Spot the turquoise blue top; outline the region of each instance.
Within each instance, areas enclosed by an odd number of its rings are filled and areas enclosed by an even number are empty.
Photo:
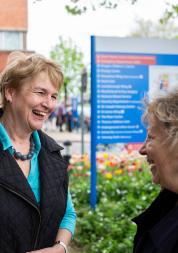
[[[36,198],[37,202],[40,202],[40,191],[39,176],[39,172],[38,155],[41,148],[41,144],[39,136],[37,131],[35,131],[31,134],[33,134],[33,138],[35,145],[35,151],[33,156],[31,160],[30,169],[30,171],[27,179]],[[68,191],[68,194],[66,211],[61,223],[59,224],[59,228],[67,229],[68,230],[74,235],[75,228],[76,222],[76,215],[74,207],[72,201],[70,191]],[[0,141],[2,142],[4,150],[8,150],[11,154],[13,154],[13,150],[11,141],[6,130],[2,124],[0,122]]]

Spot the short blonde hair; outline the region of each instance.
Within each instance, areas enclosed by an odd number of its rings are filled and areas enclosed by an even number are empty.
[[[55,87],[56,87],[59,91],[63,83],[63,79],[64,79],[62,71],[61,66],[53,61],[48,59],[41,55],[36,53],[29,55],[23,53],[19,51],[15,51],[10,54],[9,55],[7,64],[0,76],[0,92],[2,97],[1,98],[2,107],[4,107],[7,101],[6,102],[5,93],[5,89],[8,85],[8,87],[12,87],[15,89],[20,89],[26,79],[32,79],[41,72],[46,72],[49,76],[50,80],[54,86]]]
[[[145,107],[145,111],[143,115],[143,122],[147,125],[149,126],[153,119],[157,121],[157,122],[162,124],[165,129],[168,137],[167,140],[169,140],[173,146],[178,143],[178,89],[175,90],[170,92],[166,92],[165,94],[161,94],[156,97],[152,100],[150,101],[146,100]]]

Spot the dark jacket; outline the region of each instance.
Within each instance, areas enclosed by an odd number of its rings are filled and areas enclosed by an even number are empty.
[[[178,195],[174,193],[167,190],[163,190],[147,210],[137,217],[132,220],[137,224],[137,232],[134,241],[134,248],[133,253],[178,253],[178,206],[175,204],[178,200]]]
[[[39,131],[40,138],[42,147],[39,156],[40,186],[41,198],[39,206],[30,187],[23,173],[13,157],[6,151],[2,151],[2,145],[0,142],[0,253],[24,253],[30,251],[52,246],[53,245],[59,228],[59,224],[63,217],[66,209],[68,186],[67,166],[60,153],[61,147],[53,140],[50,137]]]

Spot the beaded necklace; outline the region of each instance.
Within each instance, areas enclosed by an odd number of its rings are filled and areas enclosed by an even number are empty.
[[[31,134],[30,141],[30,148],[28,153],[24,155],[20,152],[16,151],[17,150],[13,147],[12,146],[13,151],[13,155],[15,159],[25,161],[25,160],[29,160],[33,157],[35,150],[35,145]],[[5,128],[5,126],[2,120],[0,122]]]
[[[19,159],[23,161],[28,160],[32,158],[35,150],[35,146],[32,136],[30,138],[30,148],[28,153],[26,154],[25,155],[20,152],[16,151],[14,147],[13,148],[13,154],[16,159]]]

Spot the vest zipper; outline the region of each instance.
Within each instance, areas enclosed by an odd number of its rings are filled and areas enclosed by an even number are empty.
[[[36,248],[38,238],[41,224],[41,215],[39,209],[30,201],[24,197],[24,196],[13,190],[7,186],[3,184],[0,183],[0,187],[1,186],[11,192],[18,196],[24,200],[28,203],[35,208],[39,215],[39,219],[40,217],[38,228],[35,234],[34,239],[33,246],[33,250],[37,249]]]

